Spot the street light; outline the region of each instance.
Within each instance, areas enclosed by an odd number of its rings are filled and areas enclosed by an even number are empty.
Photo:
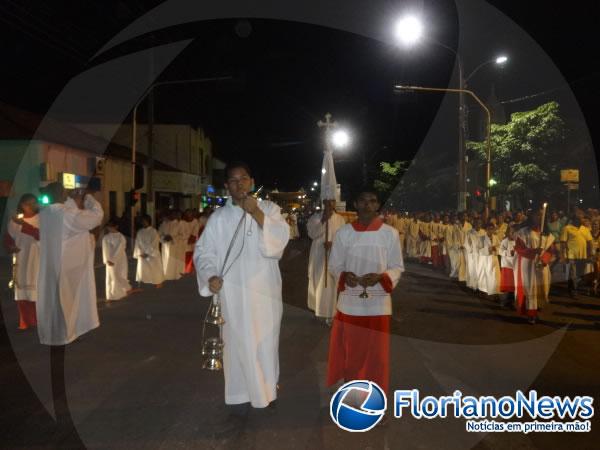
[[[349,145],[350,141],[350,136],[344,129],[340,129],[333,132],[331,136],[331,142],[334,148],[341,149],[345,148]]]
[[[417,17],[413,16],[406,16],[398,21],[396,28],[396,35],[399,40],[405,45],[409,46],[414,44],[420,39],[422,35],[423,27],[421,21]]]
[[[459,107],[458,124],[459,128],[458,177],[458,210],[463,212],[466,208],[466,197],[467,193],[466,184],[466,160],[465,141],[467,122],[467,114],[464,95],[467,88],[467,81],[482,67],[488,64],[493,63],[501,65],[508,61],[507,55],[499,55],[497,58],[484,62],[478,66],[465,78],[462,59],[456,50],[432,38],[428,38],[427,41],[431,42],[449,51],[454,54],[456,58],[459,78]],[[400,41],[406,46],[413,45],[421,38],[423,27],[422,23],[416,16],[405,16],[398,21],[396,27],[396,35]]]
[[[316,187],[318,186],[318,182],[314,181],[316,182],[313,182],[313,186]]]

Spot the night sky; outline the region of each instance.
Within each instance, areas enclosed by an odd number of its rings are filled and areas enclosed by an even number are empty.
[[[350,149],[337,156],[338,181],[345,185],[356,184],[360,178],[363,152],[370,164],[379,159],[411,159],[420,148],[442,101],[441,95],[399,96],[392,93],[394,82],[446,87],[450,82],[455,61],[452,53],[431,45],[418,52],[405,52],[397,47],[358,35],[303,23],[255,19],[232,19],[186,24],[138,37],[92,60],[93,55],[120,30],[162,2],[158,0],[41,2],[8,0],[0,3],[0,19],[3,25],[1,46],[4,62],[0,77],[0,101],[44,114],[69,79],[93,65],[128,53],[183,39],[195,39],[160,76],[160,81],[232,74],[236,81],[209,87],[196,85],[161,87],[155,93],[156,122],[201,125],[213,141],[215,153],[222,159],[245,159],[253,166],[260,184],[292,191],[319,178],[323,137],[315,124],[327,112],[352,131],[354,142]],[[531,68],[535,55],[519,53],[520,49],[511,47],[511,36],[486,35],[487,24],[481,23],[480,35],[468,38],[487,41],[489,54],[464,54],[466,70],[503,49],[512,57],[510,63],[501,70],[482,69],[470,86],[486,100],[493,84],[500,102],[549,90],[547,94],[529,100],[505,104],[508,113],[565,95],[565,87],[570,86],[588,123],[595,149],[600,142],[597,107],[600,91],[600,63],[598,53],[600,14],[592,2],[575,2],[572,7],[549,8],[547,1],[500,0],[489,2],[527,31],[555,63],[568,85],[549,78],[547,84]],[[459,25],[454,1],[418,1],[422,10],[435,19],[435,39],[453,48],[457,46]],[[82,119],[97,122],[111,119],[102,116]],[[147,117],[142,106],[140,118]],[[454,142],[451,133],[444,138]]]

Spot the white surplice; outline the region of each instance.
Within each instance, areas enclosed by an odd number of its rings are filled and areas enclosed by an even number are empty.
[[[289,240],[289,226],[283,218],[277,205],[268,201],[263,201],[258,204],[264,215],[264,226],[260,227],[257,222],[229,199],[224,207],[218,209],[211,215],[194,251],[194,259],[200,296],[211,296],[207,281],[214,276],[220,276],[227,249],[242,215],[246,214],[244,226],[238,235],[229,257],[220,296],[224,320],[223,331],[224,346],[223,355],[225,383],[225,403],[238,404],[249,402],[255,407],[265,407],[277,397],[276,388],[279,376],[279,360],[278,353],[280,326],[283,307],[282,300],[282,281],[278,262]]]
[[[352,224],[345,224],[336,234],[329,261],[329,269],[338,279],[343,272],[351,272],[360,277],[369,273],[385,274],[389,279],[392,288],[396,286],[404,269],[403,259],[397,230],[385,224],[381,224],[380,228],[370,231],[357,231]],[[344,314],[356,316],[376,316],[392,314],[391,291],[385,289],[381,282],[366,288],[368,299],[359,297],[365,289],[359,285],[352,287],[346,285],[343,291],[339,294],[337,310]]]
[[[124,236],[118,232],[110,232],[105,235],[102,240],[102,250],[103,260],[106,270],[105,291],[107,300],[118,300],[125,297],[128,291],[132,289],[128,279],[128,263],[126,253],[126,241]],[[114,263],[109,267],[108,262]]]
[[[134,256],[137,260],[136,281],[139,282],[153,284],[161,284],[164,280],[164,272],[163,272],[161,255],[159,247],[160,238],[157,230],[150,226],[141,229],[137,232],[134,250]],[[142,255],[146,255],[144,258]]]
[[[487,234],[481,237],[481,244],[479,252],[479,263],[481,267],[482,276],[479,282],[479,290],[488,294],[489,295],[495,295],[499,293],[500,275],[500,267],[498,257],[500,242],[496,234],[493,234],[491,239]],[[493,246],[494,250],[490,251]]]
[[[450,262],[449,275],[450,278],[454,279],[458,278],[460,245],[460,237],[458,234],[458,228],[457,224],[446,224],[444,231],[444,240],[443,242],[445,254],[447,254]]]
[[[345,223],[344,218],[334,212],[328,221],[328,227],[321,222],[322,212],[312,215],[307,224],[307,228],[308,234],[312,241],[309,258],[308,271],[308,308],[315,312],[316,317],[332,318],[335,314],[337,290],[337,281],[331,272],[327,272],[327,287],[325,287],[325,250],[324,246],[326,234],[326,228],[328,228],[328,234],[327,241],[332,243],[338,229],[342,227]]]
[[[420,238],[419,247],[419,256],[422,258],[431,259],[432,235],[432,228],[433,222],[419,222],[419,234]]]
[[[100,225],[103,217],[102,206],[90,195],[86,195],[84,202],[84,209],[80,210],[72,199],[68,199],[64,204],[55,204],[42,208],[40,215],[40,270],[38,288],[37,317],[40,342],[47,345],[63,345],[71,342],[83,334],[99,326],[94,269],[94,250],[91,244],[89,231]]]
[[[458,278],[459,282],[468,282],[469,276],[468,257],[469,249],[467,241],[469,232],[472,228],[471,224],[468,221],[463,223],[459,223],[457,228],[455,228],[456,238],[455,238],[459,247],[458,262]]]
[[[420,221],[411,219],[407,225],[406,246],[406,251],[407,257],[411,258],[415,258],[419,256],[419,235]]]
[[[480,273],[479,257],[480,239],[483,233],[483,230],[476,230],[473,228],[466,233],[465,237],[464,246],[466,250],[466,268],[467,266],[466,281],[467,287],[477,290],[479,285],[479,271]]]
[[[537,264],[538,259],[532,255],[524,256],[518,254],[515,259],[515,263],[517,302],[520,296],[525,296],[525,308],[529,311],[535,311],[545,306],[548,300],[551,281],[551,275],[549,265],[544,266]],[[540,248],[545,252],[549,251],[550,247],[554,242],[554,236],[551,234],[542,236],[540,246],[540,233],[528,227],[523,227],[515,234],[515,246],[517,249],[521,245],[528,249],[530,253],[536,249]]]
[[[200,224],[198,220],[194,218],[190,222],[183,220],[181,222],[183,230],[183,234],[185,237],[186,248],[185,252],[193,252],[195,247],[196,239],[197,239],[200,227]],[[189,244],[190,238],[193,238],[193,243]]]
[[[7,232],[13,240],[16,247],[21,250],[16,254],[15,282],[15,300],[24,300],[36,302],[37,298],[37,289],[40,259],[39,254],[39,242],[32,236],[22,232],[22,226],[10,220],[7,225]],[[39,230],[39,214],[31,217],[22,219],[25,222]]]
[[[185,258],[184,257],[184,249],[182,245],[183,237],[183,231],[179,220],[167,220],[162,222],[158,230],[162,245],[162,262],[164,277],[165,280],[177,280],[181,278],[181,275],[184,271]],[[166,239],[169,235],[173,240],[167,241]]]

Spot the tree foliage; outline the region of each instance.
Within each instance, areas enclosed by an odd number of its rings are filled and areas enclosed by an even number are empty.
[[[403,175],[406,171],[410,162],[408,161],[401,161],[387,162],[383,161],[379,163],[379,170],[377,177],[374,181],[374,188],[379,192],[385,195],[389,195],[396,187],[399,183]]]
[[[492,124],[491,131],[492,163],[492,176],[497,183],[492,190],[492,195],[510,199],[518,205],[523,206],[530,199],[539,199],[551,197],[561,189],[560,180],[560,169],[567,168],[567,153],[564,148],[565,134],[565,124],[560,115],[558,103],[553,101],[542,105],[531,111],[513,113],[508,124]],[[487,161],[487,150],[485,142],[467,141],[467,148],[475,153],[477,159],[481,162]]]

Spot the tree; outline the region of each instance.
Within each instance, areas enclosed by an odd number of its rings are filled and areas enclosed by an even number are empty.
[[[491,131],[492,161],[492,175],[497,184],[492,187],[491,195],[510,200],[519,207],[525,207],[530,199],[540,200],[551,198],[558,194],[562,188],[559,175],[561,169],[566,167],[567,153],[564,148],[565,134],[565,124],[560,115],[558,103],[553,101],[542,105],[531,111],[513,113],[508,124],[492,124]],[[484,164],[487,160],[486,142],[467,141],[467,148],[474,153],[477,160]]]
[[[374,182],[374,187],[376,190],[384,195],[389,195],[396,187],[399,183],[403,175],[406,171],[410,163],[409,161],[396,161],[389,163],[382,160],[379,164],[380,170]]]

